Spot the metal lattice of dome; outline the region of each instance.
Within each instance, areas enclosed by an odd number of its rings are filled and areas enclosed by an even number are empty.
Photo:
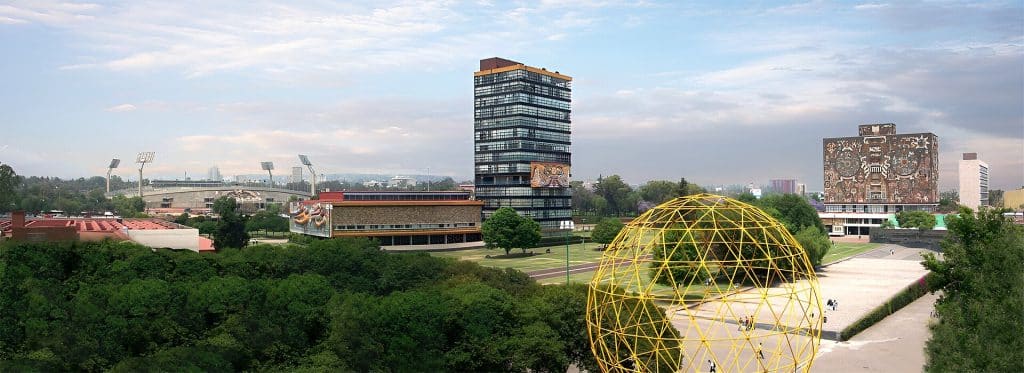
[[[807,254],[781,223],[757,207],[729,198],[708,193],[677,198],[649,210],[625,226],[604,253],[599,267],[590,283],[586,316],[591,347],[603,371],[707,371],[712,362],[722,372],[809,371],[819,345],[823,312],[817,280]]]

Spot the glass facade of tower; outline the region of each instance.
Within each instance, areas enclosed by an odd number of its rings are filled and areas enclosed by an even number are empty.
[[[498,58],[481,60],[480,70],[474,74],[474,144],[475,182],[476,198],[484,202],[483,219],[487,218],[500,207],[511,207],[521,215],[530,217],[539,223],[543,231],[551,232],[559,229],[560,222],[571,219],[571,189],[568,184],[568,174],[571,163],[571,120],[571,77]]]

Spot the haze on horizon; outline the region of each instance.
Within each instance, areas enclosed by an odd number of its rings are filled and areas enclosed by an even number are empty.
[[[760,4],[677,4],[673,2],[580,0],[528,2],[473,1],[469,2],[428,1],[356,3],[288,2],[128,2],[74,3],[39,1],[0,5],[0,137],[0,162],[9,164],[21,175],[80,177],[102,175],[111,157],[123,159],[117,176],[133,179],[137,151],[156,151],[156,161],[147,167],[147,177],[203,176],[215,164],[223,175],[260,174],[259,161],[274,161],[276,177],[299,165],[296,154],[308,154],[322,173],[427,174],[472,179],[473,74],[482,58],[499,56],[573,76],[573,179],[588,180],[615,173],[632,183],[683,177],[702,185],[764,183],[773,178],[797,178],[812,190],[822,190],[822,138],[855,136],[860,123],[896,123],[898,133],[933,132],[940,138],[940,190],[955,189],[959,154],[972,151],[991,166],[991,188],[1008,190],[1024,186],[1024,9],[1020,2],[799,2]]]

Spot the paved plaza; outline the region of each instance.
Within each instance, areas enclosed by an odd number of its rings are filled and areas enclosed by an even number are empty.
[[[861,357],[857,346],[875,341],[856,338],[849,342],[836,343],[840,331],[884,303],[902,289],[920,280],[928,272],[920,264],[922,250],[890,245],[884,245],[876,249],[846,260],[832,264],[818,272],[821,308],[807,301],[812,293],[804,283],[785,284],[769,289],[747,288],[726,296],[717,301],[705,302],[696,307],[691,318],[684,311],[668,310],[675,326],[685,338],[695,341],[685,346],[688,355],[683,364],[683,371],[707,371],[707,359],[717,358],[718,371],[758,372],[767,368],[789,371],[801,361],[806,361],[812,351],[810,341],[806,336],[808,328],[821,327],[822,341],[819,355],[828,356],[820,369],[816,363],[814,371],[860,371],[860,367],[850,366],[872,359],[878,360],[879,356]],[[915,359],[889,363],[917,367],[913,371],[921,370],[923,340],[915,344],[902,345],[900,350],[915,351]],[[884,331],[897,341],[903,333],[920,334],[918,323],[892,325]],[[823,308],[828,322],[816,325],[817,319],[802,316],[806,310],[819,314]],[[824,304],[828,298],[840,301],[835,311]],[[753,317],[753,326],[748,328],[741,325],[739,320]],[[926,297],[915,305],[931,305],[935,299]]]

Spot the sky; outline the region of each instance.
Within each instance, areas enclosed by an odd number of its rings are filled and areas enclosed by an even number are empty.
[[[1020,1],[778,2],[680,2],[592,0],[544,1],[359,1],[181,1],[106,2],[17,1],[0,3],[0,159],[22,175],[77,177],[103,175],[111,158],[124,160],[114,174],[133,179],[137,152],[156,151],[155,162],[146,166],[147,178],[202,178],[213,165],[224,175],[260,174],[259,161],[274,161],[278,175],[299,164],[296,154],[307,154],[321,173],[429,174],[470,181],[473,170],[473,74],[482,58],[501,57],[573,76],[573,180],[589,180],[616,173],[631,184],[683,178],[703,185],[765,183],[770,179],[799,179],[811,190],[822,190],[822,138],[856,136],[859,123],[896,123],[898,133],[934,132],[940,139],[940,190],[957,189],[957,165],[962,152],[976,152],[991,168],[991,188],[1009,190],[1024,186],[1024,10]]]

